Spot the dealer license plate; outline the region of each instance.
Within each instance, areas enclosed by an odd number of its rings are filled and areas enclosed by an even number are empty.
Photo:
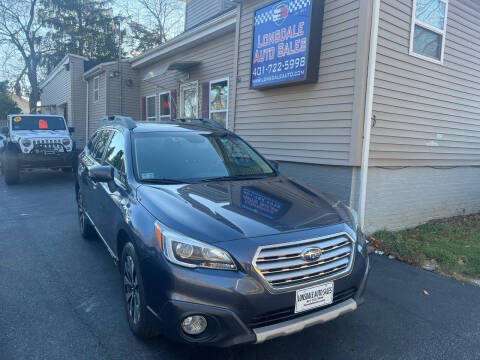
[[[320,285],[304,289],[296,290],[295,313],[298,313],[306,311],[331,304],[333,301],[334,286],[334,282],[328,282]]]

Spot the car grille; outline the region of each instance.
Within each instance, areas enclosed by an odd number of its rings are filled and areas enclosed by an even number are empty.
[[[353,241],[346,234],[342,234],[324,238],[317,238],[296,242],[260,247],[254,260],[253,265],[273,289],[280,290],[306,284],[315,281],[324,280],[343,275],[349,272],[352,264],[354,251]],[[309,262],[303,259],[301,255],[304,250],[311,247],[319,247],[322,251],[320,258],[316,261]]]
[[[44,140],[34,140],[33,143],[35,145],[49,145],[60,144],[61,142],[61,140],[57,139],[46,139],[48,140],[42,139]]]
[[[265,313],[254,317],[248,322],[248,326],[253,329],[270,325],[286,321],[325,309],[340,303],[354,297],[357,290],[357,288],[353,287],[346,290],[334,294],[333,301],[331,304],[322,307],[299,313],[295,313],[295,306],[293,306],[272,312]]]

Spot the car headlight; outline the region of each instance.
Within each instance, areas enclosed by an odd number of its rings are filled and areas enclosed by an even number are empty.
[[[359,224],[359,217],[357,211],[352,208],[348,206],[345,206],[348,212],[348,216],[349,218],[348,223],[347,223],[350,227],[357,235],[361,234],[361,230]]]
[[[31,140],[27,139],[23,139],[25,140],[22,140],[22,145],[25,147],[30,147],[32,143]]]
[[[66,146],[70,144],[70,139],[63,139],[62,142],[62,144]]]
[[[237,268],[230,255],[225,251],[214,246],[195,240],[168,228],[157,221],[155,223],[155,231],[158,242],[166,258],[173,263],[190,268],[204,268],[224,270],[236,270]]]

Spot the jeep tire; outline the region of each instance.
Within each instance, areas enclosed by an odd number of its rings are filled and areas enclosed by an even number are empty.
[[[3,166],[3,170],[5,178],[5,183],[8,185],[13,185],[18,184],[19,180],[19,165],[18,163],[17,152],[7,151],[4,153]]]

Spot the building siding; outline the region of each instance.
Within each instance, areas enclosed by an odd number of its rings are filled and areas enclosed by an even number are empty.
[[[480,59],[478,55],[480,51],[480,7],[467,0],[450,0],[447,20],[444,64],[438,64],[409,55],[410,33],[413,0],[382,0],[380,17],[373,111],[376,118],[376,125],[372,130],[370,164],[374,166],[423,166],[480,165]]]
[[[391,170],[374,167],[369,169],[368,180],[366,210],[365,229],[369,234],[382,229],[393,230],[399,230],[416,226],[432,219],[441,218],[473,213],[480,211],[480,189],[478,185],[480,177],[480,167],[460,167],[444,169],[437,169],[429,167],[411,167],[395,170]]]
[[[41,94],[40,98],[42,106],[42,112],[48,112],[47,106],[53,105],[57,106],[57,113],[59,110],[57,105],[68,103],[70,99],[70,91],[71,81],[70,72],[66,71],[65,69],[61,69],[41,90]]]
[[[185,28],[187,30],[208,19],[218,13],[222,10],[222,5],[221,0],[189,0],[186,5]]]
[[[100,125],[102,118],[107,115],[106,109],[107,99],[106,93],[107,89],[106,82],[106,73],[102,72],[99,76],[99,100],[94,102],[94,82],[95,76],[88,79],[89,85],[89,118],[89,126],[88,128],[90,137]]]
[[[314,189],[328,194],[350,206],[350,199],[352,179],[352,167],[342,166],[317,165],[313,164],[307,164],[288,162],[279,162],[279,169],[282,174],[302,182],[308,185]]]
[[[355,93],[355,75],[357,71],[357,46],[359,23],[359,0],[325,0],[324,18],[318,83],[259,91],[250,89],[251,53],[254,9],[270,1],[250,1],[243,1],[239,31],[238,81],[236,91],[235,131],[247,140],[268,158],[284,161],[332,165],[350,165],[352,156],[351,149],[352,134],[353,108]]]
[[[77,148],[83,148],[86,143],[85,130],[86,132],[86,84],[83,80],[82,77],[84,70],[84,60],[72,57],[70,58],[71,94],[71,103],[70,107],[72,123],[71,123],[75,129],[75,131],[72,136],[76,142]]]
[[[225,78],[229,78],[229,111],[231,112],[232,104],[233,69],[235,46],[235,33],[229,33],[216,39],[188,50],[180,54],[148,66],[139,70],[140,92],[140,98],[166,91],[176,90],[179,95],[179,91],[181,74],[176,71],[169,71],[163,75],[152,78],[145,81],[144,79],[146,74],[166,64],[179,61],[199,61],[201,64],[189,72],[190,76],[189,80],[182,82],[185,83],[197,81],[199,94],[198,104],[199,108],[199,116],[202,116],[202,102],[204,94],[202,92],[202,84],[206,83],[210,81]],[[177,116],[180,116],[180,95],[177,99],[173,99],[177,104]],[[229,119],[233,118],[230,112]]]
[[[123,66],[123,114],[131,117],[134,119],[141,119],[140,84],[139,78],[137,70],[132,69],[130,63],[124,63]],[[131,80],[131,86],[127,85],[127,80]]]
[[[41,91],[41,99],[42,108],[41,112],[46,113],[52,113],[64,115],[63,105],[67,104],[67,117],[68,125],[75,128],[75,132],[71,135],[79,148],[85,146],[85,112],[86,90],[86,85],[82,80],[82,76],[84,69],[84,59],[74,56],[68,55],[69,70],[67,71],[63,66],[63,61],[60,69],[50,81],[44,85]],[[56,109],[50,108],[51,105],[55,105]]]

